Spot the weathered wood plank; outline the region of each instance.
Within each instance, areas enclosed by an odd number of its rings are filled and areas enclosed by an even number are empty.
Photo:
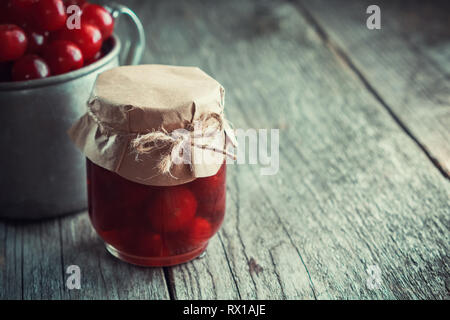
[[[169,278],[169,285],[173,289],[174,299],[240,299],[235,280],[229,270],[228,262],[221,241],[218,237],[214,237],[210,242],[207,250],[204,255],[194,260],[190,263],[182,264],[174,267],[168,268]]]
[[[448,19],[449,1],[380,1],[376,3],[381,9],[381,30],[369,30],[366,26],[366,9],[373,1],[321,1],[299,1],[328,35],[331,46],[341,48],[361,74],[381,97],[388,107],[429,155],[446,176],[450,177],[450,20]]]
[[[1,238],[0,247],[0,300],[13,300],[22,299],[22,231],[16,224],[0,222],[0,240]]]
[[[312,286],[317,298],[446,298],[448,294],[445,284],[448,274],[449,185],[410,138],[403,131],[348,67],[340,61],[324,44],[322,40],[291,4],[278,3],[255,7],[253,2],[210,3],[202,1],[174,7],[172,2],[157,3],[139,11],[147,23],[149,46],[144,62],[190,65],[198,65],[223,83],[227,90],[227,113],[237,127],[281,127],[281,166],[278,176],[261,177],[257,168],[250,166],[230,167],[227,217],[220,235],[224,245],[231,270],[242,298],[313,298]],[[367,267],[377,264],[381,270],[381,287],[375,291],[367,288]],[[214,291],[193,281],[186,284],[192,288],[183,290],[183,297],[201,291]],[[195,277],[204,277],[208,270],[199,266]],[[182,273],[180,280],[188,274],[182,270],[174,268],[171,272]],[[210,263],[207,268],[223,268]],[[308,269],[313,285],[309,284]]]
[[[20,223],[4,222],[0,223],[0,239],[2,239],[0,250],[0,299],[103,299],[168,299],[169,295],[162,268],[140,268],[123,263],[109,255],[106,251],[102,242],[95,233],[92,228],[86,213],[62,218],[29,223]],[[66,281],[69,275],[65,272],[70,265],[78,265],[81,270],[81,290],[69,290],[66,286]]]
[[[22,254],[22,273],[23,281],[22,285],[23,299],[29,300],[50,299],[62,299],[62,293],[64,285],[64,281],[63,272],[61,264],[61,232],[57,219],[53,220],[45,220],[41,222],[32,222],[21,225],[20,229],[23,235]]]
[[[81,290],[74,289],[70,290],[65,287],[64,294],[64,299],[142,299],[149,300],[170,299],[162,268],[144,268],[130,265],[120,261],[113,257],[107,252],[103,243],[92,227],[87,212],[61,219],[63,262],[65,271],[69,265],[79,265],[81,272]]]

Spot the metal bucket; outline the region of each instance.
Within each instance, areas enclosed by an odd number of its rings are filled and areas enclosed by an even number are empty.
[[[109,41],[110,51],[102,58],[93,64],[69,73],[48,78],[27,81],[0,83],[0,148],[1,152],[0,163],[0,217],[16,219],[35,219],[58,216],[85,209],[87,205],[85,159],[68,138],[67,131],[70,127],[86,110],[86,103],[98,74],[122,63],[129,64],[137,64],[142,56],[145,40],[142,25],[134,13],[124,6],[116,5],[110,11],[116,19],[119,14],[127,14],[137,27],[138,35],[133,52],[126,55],[125,61],[121,61],[121,41],[114,35]]]

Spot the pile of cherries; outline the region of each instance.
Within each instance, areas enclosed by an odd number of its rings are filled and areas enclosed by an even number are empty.
[[[48,77],[65,73],[81,68],[101,58],[102,54],[102,43],[112,35],[114,27],[114,20],[110,14],[104,7],[81,0],[0,0],[0,81],[21,81]],[[66,23],[71,19],[80,21],[79,28],[72,28],[73,24]],[[69,7],[76,4],[80,10],[75,7]],[[75,13],[78,17],[72,17]]]

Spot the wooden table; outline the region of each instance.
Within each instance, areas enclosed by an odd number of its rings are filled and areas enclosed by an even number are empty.
[[[182,265],[168,268],[140,268],[118,261],[109,255],[91,227],[86,212],[37,223],[0,222],[0,299],[421,299],[449,299],[450,157],[450,43],[449,6],[442,1],[378,1],[381,11],[381,30],[366,29],[366,8],[372,1],[204,1],[125,1],[143,20],[147,34],[147,48],[143,62],[198,66],[220,81],[227,90],[226,112],[236,128],[280,128],[280,170],[275,176],[261,176],[258,165],[229,165],[226,219],[220,232],[211,241],[205,257]],[[80,265],[82,289],[73,291],[66,288],[66,268],[70,265]]]

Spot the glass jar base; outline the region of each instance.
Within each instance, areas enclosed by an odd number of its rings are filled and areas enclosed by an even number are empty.
[[[194,259],[202,255],[207,247],[208,242],[202,246],[192,251],[183,254],[165,257],[145,257],[128,254],[120,251],[108,244],[105,244],[107,251],[115,257],[119,259],[128,263],[140,266],[155,267],[171,266],[180,264],[185,263]]]

